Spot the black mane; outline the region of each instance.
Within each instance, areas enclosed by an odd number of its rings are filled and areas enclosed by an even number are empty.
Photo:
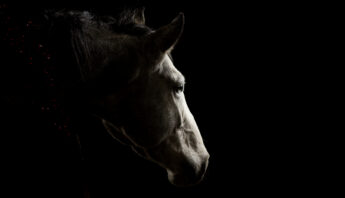
[[[86,11],[70,11],[66,10],[54,11],[47,11],[46,15],[50,25],[51,36],[50,41],[55,48],[59,50],[57,53],[61,60],[68,60],[70,66],[70,63],[75,63],[75,66],[70,67],[63,69],[62,73],[79,73],[81,81],[87,81],[87,76],[96,70],[103,70],[107,63],[94,64],[95,60],[106,61],[109,59],[109,52],[106,50],[113,47],[114,43],[102,40],[102,38],[109,38],[116,35],[127,35],[135,37],[139,37],[147,34],[152,31],[150,28],[143,24],[137,23],[135,16],[141,11],[139,9],[135,10],[126,10],[113,16],[98,16]],[[76,67],[79,71],[70,72],[70,68]],[[59,65],[66,65],[64,62]],[[112,54],[112,56],[116,56],[116,54]]]
[[[131,35],[136,36],[140,36],[145,34],[151,31],[148,27],[142,24],[136,23],[135,17],[140,10],[138,8],[133,10],[127,10],[123,11],[118,14],[114,14],[114,16],[99,16],[94,14],[87,11],[68,11],[64,10],[56,11],[47,11],[48,15],[52,15],[55,20],[62,22],[74,30],[80,29],[85,31],[89,28],[96,28],[102,31],[110,31],[114,33],[119,33]]]

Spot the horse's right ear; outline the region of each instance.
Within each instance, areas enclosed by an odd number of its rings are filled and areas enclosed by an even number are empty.
[[[150,57],[155,59],[156,60],[161,59],[164,55],[166,53],[173,49],[182,34],[184,25],[184,14],[180,13],[171,23],[160,28],[145,36],[145,49],[149,54]]]

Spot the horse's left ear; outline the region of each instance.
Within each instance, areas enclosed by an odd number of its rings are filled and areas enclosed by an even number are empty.
[[[140,24],[144,25],[145,23],[145,17],[144,13],[145,9],[144,7],[140,8],[139,8],[134,11],[133,19],[136,24]]]
[[[165,53],[169,51],[175,46],[179,39],[182,34],[184,25],[184,15],[185,14],[181,13],[169,24],[164,26],[153,32],[149,34],[144,38],[146,43],[145,47],[147,51],[157,59],[161,58]]]

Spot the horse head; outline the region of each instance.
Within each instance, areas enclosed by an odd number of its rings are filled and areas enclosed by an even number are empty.
[[[195,120],[187,105],[184,93],[185,78],[176,68],[173,63],[170,54],[182,34],[184,25],[184,14],[180,14],[170,23],[153,31],[146,26],[143,9],[126,16],[125,18],[108,24],[107,29],[102,25],[91,22],[85,23],[83,31],[72,34],[72,45],[79,64],[84,68],[82,74],[84,81],[92,85],[96,89],[107,89],[104,94],[94,94],[87,99],[89,103],[96,106],[102,113],[97,114],[105,128],[115,139],[132,147],[134,151],[144,158],[154,162],[166,169],[169,181],[178,186],[184,186],[196,184],[202,180],[208,165],[209,155],[205,147],[199,130]],[[82,23],[94,20],[90,13],[78,13],[83,16]]]

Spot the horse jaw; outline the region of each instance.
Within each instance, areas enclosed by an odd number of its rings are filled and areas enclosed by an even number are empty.
[[[191,186],[199,183],[203,178],[208,166],[210,156],[203,142],[201,135],[194,118],[189,109],[186,103],[183,94],[180,105],[180,113],[181,119],[184,120],[182,125],[176,128],[174,132],[167,137],[160,145],[154,148],[145,150],[149,159],[166,169],[170,183],[177,186]]]

